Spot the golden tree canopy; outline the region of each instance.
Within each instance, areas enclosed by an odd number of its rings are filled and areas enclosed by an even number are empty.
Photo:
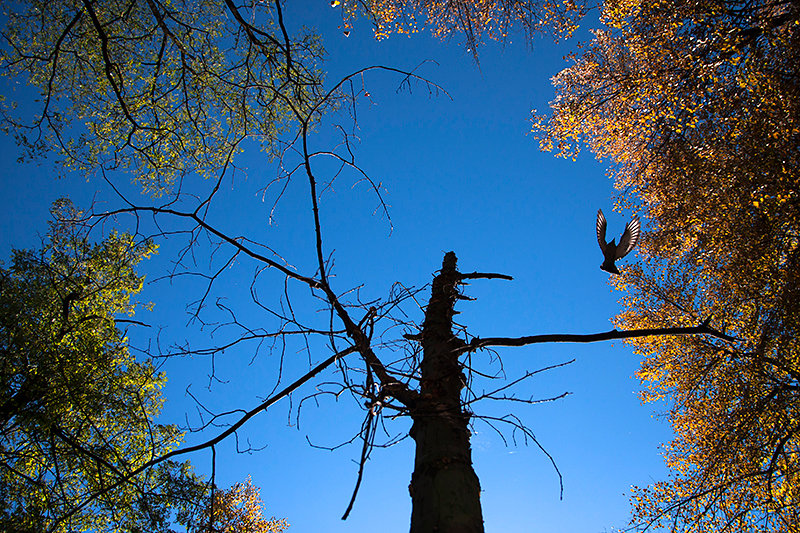
[[[616,285],[628,291],[618,324],[627,328],[687,324],[709,317],[740,339],[737,344],[714,343],[698,338],[658,338],[631,342],[646,357],[639,376],[649,384],[644,399],[670,398],[670,417],[677,436],[666,452],[675,478],[638,492],[634,500],[637,526],[663,525],[678,530],[797,531],[800,463],[800,249],[800,9],[796,2],[748,1],[649,2],[630,0],[605,2],[601,18],[607,27],[599,31],[583,55],[554,78],[558,91],[551,118],[537,117],[535,127],[545,148],[573,157],[583,143],[611,164],[611,172],[622,195],[619,203],[642,211],[651,221],[641,247],[642,264],[630,268]]]

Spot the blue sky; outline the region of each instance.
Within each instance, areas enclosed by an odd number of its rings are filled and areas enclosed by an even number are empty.
[[[593,230],[597,208],[605,209],[611,234],[620,234],[628,214],[611,213],[613,188],[603,165],[586,153],[573,163],[541,152],[530,130],[530,109],[545,110],[554,93],[549,79],[566,64],[562,58],[576,43],[537,38],[529,47],[518,37],[506,45],[488,44],[481,49],[479,69],[456,37],[443,43],[424,33],[375,41],[368,23],[360,21],[346,38],[341,31],[341,14],[324,0],[290,4],[284,16],[289,28],[317,27],[330,57],[326,67],[329,82],[366,65],[383,65],[410,70],[424,63],[417,71],[446,89],[450,96],[432,94],[420,83],[399,92],[400,76],[373,71],[364,78],[370,96],[359,103],[356,156],[361,167],[384,186],[392,225],[378,212],[375,195],[352,175],[341,176],[321,198],[325,245],[334,258],[337,290],[362,285],[364,299],[387,296],[393,282],[420,288],[430,281],[445,251],[455,250],[462,271],[500,272],[514,276],[514,281],[478,280],[465,289],[475,301],[458,303],[458,321],[477,337],[608,331],[622,295],[611,290]],[[478,404],[476,412],[498,416],[512,411],[522,418],[556,462],[563,476],[564,498],[559,500],[559,480],[547,457],[535,446],[507,445],[488,427],[477,422],[472,440],[474,465],[481,481],[484,518],[487,532],[598,532],[626,526],[631,484],[645,485],[666,476],[658,445],[669,440],[669,426],[653,414],[664,407],[638,404],[637,358],[622,342],[587,345],[538,345],[498,352],[510,379],[527,371],[576,359],[571,365],[541,374],[516,389],[518,397],[546,398],[570,391],[566,399],[532,406]],[[237,453],[233,440],[218,447],[217,482],[224,487],[251,475],[271,514],[289,519],[293,533],[355,531],[404,532],[409,528],[410,502],[407,489],[413,467],[413,441],[373,452],[354,510],[346,522],[340,521],[356,478],[358,444],[330,452],[307,445],[333,446],[353,436],[363,417],[350,398],[322,397],[318,407],[308,402],[296,419],[298,401],[316,389],[310,385],[251,421],[238,435],[238,449],[262,448],[250,453]],[[257,150],[243,154],[240,172],[227,182],[210,218],[222,228],[263,241],[301,269],[313,253],[306,183],[293,182],[268,223],[274,189],[261,190],[277,172]],[[216,357],[214,368],[219,381],[208,387],[212,361],[198,357],[167,361],[163,367],[169,377],[163,421],[198,425],[198,408],[186,393],[187,388],[214,412],[255,406],[275,386],[278,357],[251,346]],[[45,230],[49,204],[65,193],[84,206],[93,198],[112,207],[114,200],[98,181],[75,175],[56,180],[52,161],[19,165],[13,139],[2,138],[2,179],[0,183],[0,257],[7,259],[11,248],[34,247]],[[197,347],[221,341],[231,330],[197,326],[185,313],[185,305],[198,297],[198,286],[190,280],[158,281],[169,269],[180,239],[161,243],[161,254],[141,267],[150,281],[142,297],[155,303],[153,314],[138,316],[155,327],[130,333],[135,345],[169,345],[187,340]],[[249,325],[269,327],[269,319],[248,301],[256,265],[243,259],[226,271],[214,293]],[[311,345],[311,355],[292,345],[285,355],[283,384],[329,354],[323,346]],[[328,118],[311,141],[317,149],[331,148],[337,141],[331,126],[350,120],[342,115]],[[266,301],[282,291],[283,279],[267,271],[253,285]],[[302,291],[294,292],[298,312],[313,316],[315,306]],[[200,472],[210,472],[210,452],[190,457]],[[481,370],[497,370],[487,353],[475,357]],[[198,269],[218,264],[219,258],[198,254]],[[390,426],[394,435],[407,431],[409,422],[401,419]],[[409,318],[421,323],[422,311],[409,306]],[[334,380],[330,371],[316,383]],[[205,439],[190,434],[189,443]]]

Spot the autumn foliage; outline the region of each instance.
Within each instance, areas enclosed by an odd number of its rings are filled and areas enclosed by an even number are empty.
[[[383,38],[395,33],[416,33],[421,27],[429,28],[437,37],[444,38],[454,35],[463,35],[468,50],[477,58],[477,49],[485,40],[506,41],[515,26],[520,29],[528,40],[533,34],[542,32],[567,37],[577,28],[577,22],[585,12],[586,4],[583,0],[545,1],[535,0],[518,1],[508,0],[374,0],[367,2],[349,0],[343,3],[345,15],[351,17],[363,9],[374,20],[376,37]]]
[[[0,101],[0,123],[13,132],[27,156],[35,157],[54,149],[69,168],[87,173],[125,169],[149,192],[162,195],[187,176],[214,177],[229,167],[244,138],[257,138],[264,151],[273,157],[280,152],[276,139],[292,124],[293,110],[307,110],[322,82],[318,62],[321,51],[316,35],[306,33],[294,39],[283,35],[270,10],[256,1],[249,10],[221,0],[123,2],[119,1],[27,0],[5,10],[0,51],[0,75],[25,79],[38,94],[35,103],[17,107]],[[287,66],[281,60],[290,56]]]
[[[601,17],[606,27],[598,31],[583,55],[554,79],[558,92],[550,119],[537,117],[535,127],[545,148],[573,157],[583,143],[608,162],[621,194],[620,205],[641,210],[651,221],[641,249],[642,263],[629,268],[616,285],[628,292],[617,324],[626,328],[689,324],[710,316],[741,341],[723,344],[696,337],[637,339],[631,343],[646,357],[639,375],[647,383],[644,400],[670,399],[669,415],[677,436],[665,452],[675,477],[635,493],[634,524],[644,528],[660,524],[676,531],[796,531],[800,522],[800,395],[800,193],[800,10],[795,2],[651,1],[605,1]]]
[[[213,492],[212,503],[201,510],[192,520],[189,525],[189,531],[197,533],[280,533],[286,530],[289,526],[285,519],[263,518],[262,503],[258,488],[252,485],[249,475],[243,483],[237,483],[227,490],[217,490]]]
[[[633,528],[681,531],[800,531],[800,71],[800,8],[795,0],[607,0],[601,4],[601,28],[573,64],[554,78],[558,92],[550,116],[534,118],[543,147],[574,158],[583,145],[608,162],[621,194],[618,204],[639,211],[650,224],[641,241],[640,260],[614,281],[626,295],[617,322],[621,329],[655,331],[712,322],[735,337],[638,336],[630,342],[643,358],[644,401],[666,399],[676,436],[665,452],[673,477],[633,493]],[[446,255],[420,334],[409,335],[412,370],[382,361],[371,336],[376,322],[413,292],[372,307],[350,305],[331,283],[320,224],[317,184],[306,142],[311,124],[331,97],[322,92],[320,41],[312,33],[291,37],[281,21],[281,2],[241,4],[216,0],[161,2],[28,0],[7,11],[0,54],[0,74],[25,81],[38,90],[33,119],[25,106],[0,106],[0,124],[14,134],[28,157],[55,150],[69,167],[89,173],[133,172],[145,191],[187,201],[167,207],[137,206],[126,200],[123,210],[97,215],[101,221],[122,213],[160,215],[195,224],[186,254],[201,245],[195,235],[211,235],[232,250],[231,260],[245,255],[314,291],[341,324],[328,330],[271,331],[269,337],[321,334],[340,350],[287,388],[286,395],[339,358],[357,351],[365,365],[365,382],[340,384],[366,403],[361,469],[373,444],[372,420],[379,405],[414,418],[419,468],[412,479],[413,529],[483,530],[478,483],[471,465],[468,422],[481,416],[465,409],[460,355],[476,348],[532,344],[534,337],[484,339],[480,345],[460,340],[452,331],[453,306],[463,280],[502,275],[457,272],[454,253]],[[165,377],[130,355],[122,328],[142,281],[132,267],[153,251],[150,241],[114,233],[97,246],[71,232],[75,225],[58,227],[41,253],[17,253],[9,270],[0,269],[0,379],[0,451],[6,470],[0,473],[0,526],[10,530],[165,530],[173,512],[196,532],[280,532],[289,524],[263,517],[257,490],[248,482],[206,494],[187,465],[152,459],[179,444],[177,427],[155,425]],[[258,141],[270,156],[278,158],[300,145],[313,212],[316,265],[306,276],[253,250],[265,244],[226,235],[205,219],[217,187],[195,205],[180,192],[183,180],[199,176],[223,178],[247,139]],[[506,40],[517,24],[528,37],[541,30],[568,36],[588,7],[579,0],[347,0],[331,2],[349,23],[358,12],[372,17],[378,37],[430,27],[437,36],[461,35],[474,56],[484,39]],[[240,419],[240,424],[270,405],[267,401]]]

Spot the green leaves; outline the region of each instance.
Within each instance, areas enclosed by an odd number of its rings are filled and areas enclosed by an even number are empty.
[[[167,379],[148,361],[136,361],[129,353],[125,336],[115,320],[120,314],[133,315],[138,305],[133,299],[143,284],[133,267],[156,250],[149,242],[137,242],[128,234],[112,234],[100,243],[90,243],[72,205],[62,199],[53,209],[56,216],[44,247],[38,251],[15,251],[9,269],[0,269],[0,443],[0,494],[0,530],[106,531],[132,528],[134,524],[150,524],[142,529],[161,530],[154,526],[174,503],[163,498],[156,506],[157,494],[163,493],[164,476],[194,492],[202,491],[190,472],[173,463],[161,465],[115,487],[121,475],[174,448],[182,437],[176,427],[153,424],[162,404],[161,389]],[[83,509],[80,505],[91,495],[105,492],[104,496]]]
[[[294,40],[279,34],[268,10],[254,3],[247,12],[224,0],[161,2],[157,1],[32,0],[14,5],[8,12],[0,69],[7,77],[18,78],[41,90],[34,121],[8,107],[3,110],[3,123],[18,132],[20,143],[31,158],[52,149],[62,155],[67,168],[89,172],[112,169],[130,171],[146,192],[157,195],[169,192],[175,181],[190,175],[209,177],[224,172],[245,138],[257,140],[274,156],[280,149],[276,143],[282,131],[315,105],[322,79],[317,67],[323,53],[314,35],[303,35]],[[29,113],[33,103],[25,102],[24,113]]]

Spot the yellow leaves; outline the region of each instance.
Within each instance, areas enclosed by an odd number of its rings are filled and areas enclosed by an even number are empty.
[[[193,533],[200,533],[208,530],[221,531],[227,533],[281,533],[289,527],[289,523],[285,519],[263,518],[263,504],[259,495],[259,489],[252,484],[250,476],[244,482],[236,484],[228,490],[219,490],[215,492],[213,506],[213,518],[208,508],[203,510],[203,515],[196,527],[189,530]]]
[[[574,0],[553,0],[537,1],[518,9],[510,8],[505,0],[473,0],[455,3],[447,0],[417,0],[410,2],[399,0],[374,0],[365,7],[377,22],[376,37],[382,38],[394,33],[402,34],[415,33],[423,26],[428,26],[436,37],[443,38],[454,33],[462,33],[466,38],[468,51],[475,51],[485,37],[495,40],[504,40],[513,26],[519,22],[528,32],[549,28],[562,37],[568,37],[577,26],[576,22],[584,7],[583,2]]]
[[[128,351],[127,340],[113,324],[117,311],[132,310],[130,295],[142,286],[132,267],[138,262],[137,249],[146,254],[154,249],[146,243],[138,247],[130,235],[113,234],[97,245],[88,241],[77,210],[63,199],[51,209],[57,220],[52,225],[47,246],[39,252],[16,252],[11,270],[0,269],[0,311],[14,313],[14,320],[2,319],[5,373],[19,383],[25,383],[36,394],[35,409],[11,410],[14,422],[3,429],[0,461],[22,474],[4,478],[4,493],[29,511],[44,501],[48,516],[58,516],[62,508],[83,500],[100,484],[118,480],[114,472],[127,471],[175,445],[179,436],[175,431],[153,423],[161,405],[160,391],[165,381],[148,362],[138,363]],[[129,502],[139,488],[150,491],[146,482],[135,481],[137,489],[120,488],[115,494],[115,514],[129,512]],[[100,523],[109,518],[94,505],[90,512],[75,514],[74,524],[87,523],[85,530],[104,530]],[[33,529],[56,529],[49,518]],[[73,442],[64,442],[60,435],[68,435]],[[89,456],[108,462],[102,464]],[[35,485],[24,481],[36,479]]]
[[[625,19],[635,15],[641,5],[641,0],[615,0],[603,2],[601,15],[601,21],[610,27],[615,28],[621,28]]]

